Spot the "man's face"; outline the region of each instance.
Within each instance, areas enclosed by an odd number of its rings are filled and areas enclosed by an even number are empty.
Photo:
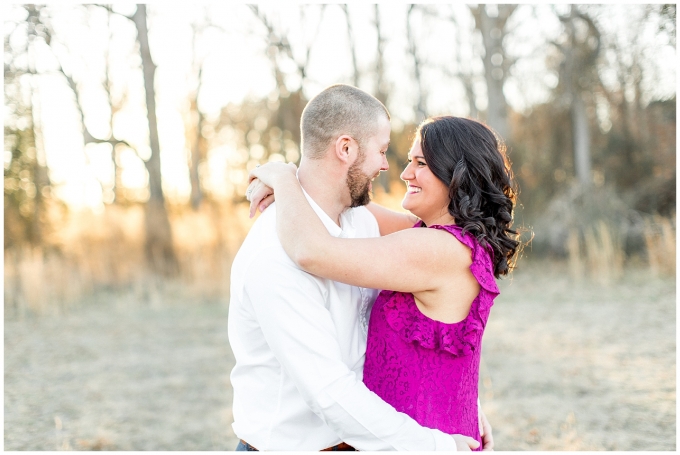
[[[372,189],[371,181],[380,174],[380,171],[388,170],[389,166],[386,157],[386,152],[390,142],[390,132],[391,130],[389,121],[385,116],[381,116],[377,124],[376,133],[365,141],[359,150],[359,154],[348,170],[347,177],[347,184],[351,199],[350,207],[356,207],[366,205],[370,202],[370,196]]]

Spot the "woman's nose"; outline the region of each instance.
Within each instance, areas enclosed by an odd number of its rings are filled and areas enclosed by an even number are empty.
[[[409,180],[413,178],[413,175],[410,169],[410,163],[408,164],[402,172],[400,176],[401,179],[405,181]]]

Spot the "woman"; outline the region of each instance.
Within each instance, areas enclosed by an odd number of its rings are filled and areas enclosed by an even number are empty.
[[[257,168],[250,174],[275,190],[277,202],[277,229],[282,245],[292,260],[309,273],[356,286],[382,289],[371,311],[364,375],[365,384],[384,400],[422,425],[449,433],[469,435],[481,442],[477,416],[477,391],[482,334],[494,299],[499,293],[495,279],[507,274],[513,264],[518,246],[517,234],[511,227],[515,193],[511,170],[502,147],[488,128],[476,121],[453,117],[437,117],[420,124],[409,157],[409,163],[401,175],[408,187],[402,205],[419,219],[413,229],[404,229],[414,221],[408,215],[398,214],[371,204],[369,208],[377,218],[383,237],[371,239],[346,239],[331,237],[305,199],[293,167],[274,163]]]

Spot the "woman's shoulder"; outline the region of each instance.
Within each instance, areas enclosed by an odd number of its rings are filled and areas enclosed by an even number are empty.
[[[473,234],[456,225],[432,225],[430,228],[448,232],[456,238],[458,242],[468,248],[470,252],[470,270],[480,284],[485,290],[494,294],[499,294],[499,290],[494,276],[493,253],[490,247],[486,247],[480,244]]]
[[[418,231],[431,233],[434,232],[443,232],[451,235],[447,235],[439,234],[435,237],[444,244],[451,248],[450,252],[456,255],[456,257],[468,257],[473,258],[478,245],[476,239],[469,233],[464,233],[460,227],[455,225],[443,225],[433,224],[424,229],[418,229]],[[427,227],[420,220],[412,227],[417,228]],[[466,267],[470,265],[469,261],[464,261]],[[469,254],[471,250],[473,254]]]
[[[458,241],[466,246],[471,249],[478,247],[478,243],[474,236],[469,232],[464,232],[462,227],[455,225],[441,225],[436,224],[429,226],[430,229],[434,229],[444,231],[449,233],[455,237]],[[418,225],[414,226],[417,227]]]

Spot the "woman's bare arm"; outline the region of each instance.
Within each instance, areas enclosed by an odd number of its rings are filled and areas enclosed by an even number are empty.
[[[344,239],[331,236],[306,199],[291,167],[286,168],[276,165],[263,166],[252,171],[251,175],[260,178],[265,184],[274,188],[277,196],[277,231],[283,247],[292,260],[309,273],[357,286],[408,292],[436,290],[450,278],[451,274],[469,267],[471,261],[469,249],[448,233],[432,229],[405,229],[383,237],[367,239]]]
[[[381,236],[387,235],[402,230],[411,228],[419,219],[415,216],[409,213],[397,212],[373,202],[366,206],[376,219],[378,223]],[[275,200],[273,189],[267,186],[258,179],[254,179],[249,186],[246,195],[251,202],[250,207],[250,217],[252,218],[258,209],[262,212],[267,207]]]
[[[407,213],[397,212],[389,209],[376,203],[372,202],[365,207],[373,214],[377,221],[379,226],[381,236],[383,236],[402,230],[411,228],[418,220],[416,216]]]

